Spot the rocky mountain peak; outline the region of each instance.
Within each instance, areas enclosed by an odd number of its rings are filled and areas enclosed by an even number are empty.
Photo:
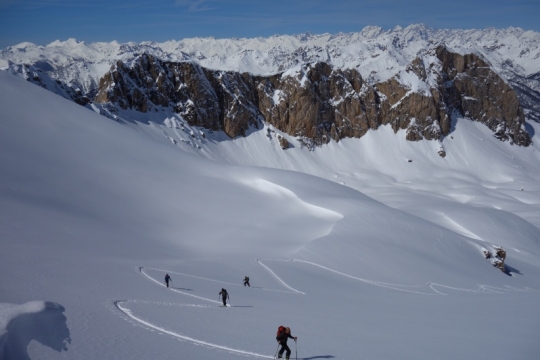
[[[303,138],[307,144],[318,145],[351,137],[360,138],[370,129],[389,124],[394,130],[405,129],[407,139],[412,141],[438,139],[449,134],[456,114],[484,123],[501,140],[525,146],[530,143],[530,137],[524,129],[525,119],[516,94],[509,85],[494,72],[484,60],[473,54],[460,55],[440,46],[411,61],[405,70],[388,80],[372,85],[368,84],[357,70],[337,68],[326,62],[307,63],[272,76],[256,76],[251,74],[207,69],[193,62],[178,62],[164,61],[149,54],[142,54],[127,64],[118,60],[100,81],[100,87],[95,99],[96,103],[110,103],[124,109],[132,109],[143,112],[151,111],[157,107],[168,107],[182,116],[189,124],[223,131],[232,138],[243,136],[250,127],[258,127],[264,121],[292,136]]]
[[[525,129],[525,120],[540,121],[540,43],[540,34],[518,28],[471,30],[432,29],[421,24],[385,30],[379,27],[367,27],[358,33],[284,35],[267,38],[218,39],[210,38],[183,39],[179,41],[131,43],[86,43],[72,39],[54,42],[46,46],[23,44],[1,50],[0,67],[81,104],[109,104],[107,108],[128,109],[145,112],[166,108],[179,114],[193,124],[224,131],[231,137],[241,136],[251,127],[266,121],[293,136],[304,137],[314,145],[349,137],[361,137],[369,130],[388,124],[396,131],[404,128],[408,140],[439,139],[452,132],[452,122],[458,115],[486,124],[499,139],[526,146],[531,140]]]

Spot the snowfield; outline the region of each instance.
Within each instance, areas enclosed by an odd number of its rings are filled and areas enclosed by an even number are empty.
[[[462,118],[444,142],[406,142],[404,134],[382,128],[359,139],[349,139],[311,150],[289,137],[292,148],[282,151],[274,128],[253,129],[247,137],[230,140],[221,134],[187,126],[180,117],[163,111],[148,115],[125,111],[115,122],[1,70],[0,72],[0,359],[272,359],[276,351],[275,334],[279,325],[290,326],[298,342],[288,341],[295,358],[307,359],[538,359],[540,322],[540,124],[527,124],[535,142],[527,149],[500,142],[482,125]],[[506,249],[506,274],[495,268],[482,251],[494,251],[497,245]],[[231,305],[224,308],[218,295],[222,287],[229,291]],[[168,290],[163,280],[167,272],[173,280]],[[251,288],[242,286],[243,276],[250,276]],[[445,159],[437,154],[440,147],[446,149]]]

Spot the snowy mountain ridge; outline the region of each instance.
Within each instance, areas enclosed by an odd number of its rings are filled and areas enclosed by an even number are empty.
[[[2,60],[17,63],[31,63],[46,59],[58,66],[64,66],[76,61],[84,59],[90,63],[110,62],[119,59],[125,59],[134,54],[145,52],[169,61],[193,60],[208,68],[219,70],[246,72],[263,75],[273,74],[289,67],[293,62],[306,61],[312,62],[317,60],[328,62],[342,68],[360,67],[362,76],[367,77],[372,69],[381,72],[381,68],[374,68],[368,57],[376,57],[388,52],[396,58],[394,65],[405,65],[413,59],[421,49],[435,43],[444,43],[456,50],[479,53],[489,60],[495,68],[502,69],[510,65],[504,61],[510,60],[514,62],[516,72],[523,76],[529,76],[540,71],[540,63],[536,60],[540,58],[540,33],[511,27],[506,29],[489,28],[482,30],[473,29],[467,30],[432,29],[420,24],[403,28],[399,26],[386,31],[379,27],[369,26],[355,33],[323,34],[276,35],[268,38],[219,39],[211,38],[195,38],[168,41],[161,43],[155,42],[127,43],[121,44],[115,41],[107,43],[99,42],[88,44],[71,38],[65,41],[55,41],[45,46],[38,46],[28,42],[8,47],[2,51]],[[378,81],[385,81],[384,77],[381,73]],[[392,70],[390,65],[386,70]]]
[[[488,61],[507,81],[519,83],[525,93],[533,92],[536,97],[540,89],[538,74],[540,70],[540,33],[519,28],[470,30],[432,29],[420,24],[403,28],[399,26],[386,31],[379,27],[369,26],[356,33],[283,35],[266,38],[236,39],[195,38],[162,42],[120,43],[115,41],[90,43],[69,39],[65,41],[55,41],[45,46],[40,46],[30,43],[23,43],[5,48],[0,52],[0,68],[6,69],[24,64],[31,64],[50,75],[54,79],[78,88],[85,93],[92,93],[98,86],[99,80],[116,60],[126,61],[141,53],[147,53],[167,61],[193,61],[209,69],[252,73],[259,75],[272,75],[302,63],[322,61],[342,69],[357,69],[370,84],[385,81],[406,67],[418,54],[439,44],[444,44],[454,52],[478,54]]]
[[[474,54],[463,55],[451,52],[445,46],[439,46],[416,59],[388,81],[371,85],[354,69],[338,69],[322,61],[299,65],[274,76],[255,76],[248,73],[210,70],[192,62],[168,62],[147,54],[142,54],[127,62],[117,61],[101,79],[98,94],[94,97],[92,106],[100,107],[100,113],[109,113],[114,119],[133,120],[124,110],[131,109],[147,114],[169,109],[193,126],[198,126],[215,131],[223,131],[232,139],[245,135],[251,127],[259,129],[263,123],[271,124],[290,136],[302,138],[306,144],[317,146],[350,137],[361,138],[369,129],[376,130],[382,125],[390,124],[396,133],[400,129],[407,129],[406,139],[411,141],[430,140],[442,141],[452,132],[452,124],[458,114],[471,120],[478,121],[490,128],[498,139],[522,146],[529,146],[531,139],[526,127],[524,112],[515,91],[480,58]]]

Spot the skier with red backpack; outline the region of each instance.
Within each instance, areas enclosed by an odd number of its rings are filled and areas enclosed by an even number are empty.
[[[281,359],[284,352],[286,352],[286,357],[285,359],[289,360],[290,358],[291,351],[287,344],[287,342],[288,338],[292,338],[295,342],[297,341],[297,337],[293,337],[291,334],[290,328],[289,327],[279,326],[277,333],[276,339],[279,344],[281,348],[278,353],[278,359]]]

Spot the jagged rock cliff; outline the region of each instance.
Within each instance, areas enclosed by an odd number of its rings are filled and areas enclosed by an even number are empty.
[[[451,133],[453,115],[460,115],[485,124],[494,132],[497,138],[527,147],[531,140],[524,128],[523,110],[513,89],[491,69],[487,63],[474,54],[464,55],[450,52],[442,45],[413,60],[407,68],[384,82],[369,85],[355,69],[340,69],[323,62],[305,64],[272,76],[256,76],[246,73],[205,69],[193,62],[180,62],[164,61],[148,54],[142,54],[128,63],[117,61],[101,80],[95,102],[111,104],[144,112],[153,111],[159,107],[168,107],[180,114],[189,124],[223,131],[231,137],[244,136],[251,126],[258,128],[263,120],[292,136],[301,137],[311,144],[318,145],[350,137],[361,137],[370,129],[376,129],[381,125],[390,124],[394,130],[407,129],[407,140],[438,139]]]
[[[407,140],[434,139],[450,134],[452,114],[457,114],[482,123],[488,126],[500,140],[508,140],[519,145],[526,146],[530,144],[530,138],[524,127],[525,119],[516,93],[508,84],[495,73],[485,61],[473,54],[462,55],[448,51],[445,47],[440,46],[421,57],[417,58],[402,72],[395,77],[381,84],[377,84],[376,88],[386,96],[388,101],[382,105],[383,123],[390,123],[394,129],[407,128]]]
[[[222,130],[231,137],[243,136],[250,126],[257,127],[262,119],[256,106],[257,100],[255,91],[250,75],[231,72],[221,72],[205,69],[191,62],[164,62],[150,55],[145,54],[135,59],[129,67],[121,61],[116,62],[111,69],[100,81],[100,86],[95,101],[99,103],[109,102],[117,105],[124,109],[132,109],[143,112],[152,111],[156,106],[169,107],[175,112],[180,114],[190,125],[203,127],[214,130]]]
[[[129,65],[134,57],[146,53],[163,60],[173,62],[192,61],[205,68],[269,76],[287,71],[303,64],[327,63],[335,69],[354,69],[360,73],[364,81],[373,86],[395,78],[400,83],[409,76],[401,73],[414,63],[416,58],[424,58],[429,50],[441,43],[459,54],[476,53],[516,91],[527,121],[540,121],[540,37],[540,33],[511,27],[504,29],[433,29],[420,24],[403,27],[398,26],[387,30],[377,27],[369,26],[358,32],[333,34],[306,34],[275,36],[268,38],[234,39],[194,38],[177,41],[132,43],[87,43],[73,39],[58,41],[42,46],[29,43],[22,43],[0,50],[0,69],[12,72],[65,97],[81,103],[93,100],[99,88],[99,81],[119,59]],[[414,138],[426,127],[416,119],[409,137]]]

